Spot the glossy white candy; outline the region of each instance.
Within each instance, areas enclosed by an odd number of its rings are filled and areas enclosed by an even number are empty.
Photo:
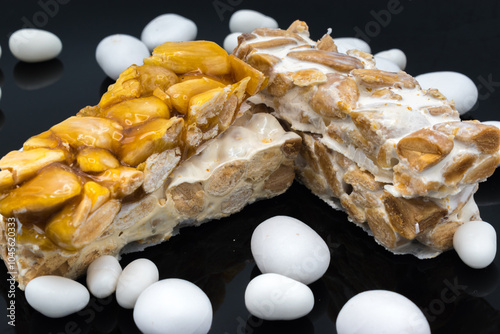
[[[382,51],[375,54],[374,57],[376,58],[381,57],[379,58],[384,58],[396,64],[401,70],[405,69],[407,63],[407,59],[405,54],[402,50],[398,49],[389,49],[391,50]]]
[[[352,49],[356,49],[364,52],[371,53],[371,49],[369,45],[363,40],[357,38],[345,37],[341,37],[339,38],[335,38],[333,39],[337,47],[339,52],[344,53],[349,50]]]
[[[30,281],[25,288],[25,297],[29,304],[36,310],[48,317],[55,318],[60,318],[79,311],[83,309],[88,304],[90,297],[88,290],[82,284],[70,279],[58,276],[40,276]]]
[[[255,28],[278,28],[278,24],[276,20],[257,11],[244,9],[243,10],[239,10],[232,14],[229,23],[229,27],[231,32],[239,32],[248,33],[252,32]]]
[[[126,266],[123,270],[118,280],[116,291],[116,297],[118,304],[124,308],[131,309],[133,308],[140,294],[148,287],[159,280],[159,273],[155,264],[151,261],[147,259],[137,259]]]
[[[240,32],[235,32],[226,36],[225,40],[224,38],[223,46],[226,51],[230,54],[231,54],[238,44],[238,36],[242,35],[241,34]]]
[[[44,30],[27,28],[25,29],[20,29],[12,34],[9,39],[9,48],[13,55],[19,60],[27,62],[40,62],[52,59],[58,56],[62,50],[62,41],[54,34]]]
[[[401,69],[398,65],[390,60],[387,59],[382,57],[374,56],[374,57],[376,64],[376,68],[377,68],[384,71],[393,72],[399,72]]]
[[[151,52],[157,46],[167,42],[173,42],[190,41],[195,39],[197,35],[197,25],[191,20],[177,14],[171,13],[164,14],[157,17],[147,24],[143,30],[141,35],[141,39]]]
[[[314,305],[314,297],[312,291],[307,285],[282,275],[271,273],[260,275],[254,278],[248,285],[245,292],[245,304],[249,312],[256,317],[266,320],[290,320],[297,319],[306,315],[311,311]]]
[[[439,90],[446,98],[454,101],[456,109],[460,114],[464,114],[472,108],[478,99],[478,90],[473,81],[463,74],[457,72],[447,71],[442,71],[440,72],[434,72],[418,75],[415,78],[423,89],[435,88]]]
[[[305,284],[309,284],[321,278],[328,268],[330,261],[330,253],[328,247],[322,238],[311,228],[302,222],[294,218],[285,216],[275,216],[259,224],[252,234],[251,243],[251,251],[258,267],[262,273],[277,273],[297,280]]]
[[[338,334],[371,334],[375,333],[394,334],[431,334],[430,326],[421,310],[409,299],[395,292],[383,290],[371,290],[360,293],[353,297],[343,306],[338,315],[336,322],[336,327]]]
[[[149,50],[143,42],[132,36],[121,34],[116,34],[104,38],[98,45],[96,49],[96,59],[99,65],[106,74],[115,81],[123,71],[133,64],[139,65],[143,65],[143,59],[150,55]]]
[[[497,239],[496,232],[493,226],[486,222],[482,221],[469,221],[460,226],[455,232],[453,240],[453,245],[456,251],[463,262],[474,269],[481,269],[486,267],[492,263],[496,255],[497,247]]]
[[[2,49],[0,45],[0,59],[2,54]]]
[[[153,284],[144,291],[139,297],[135,306],[133,314],[134,320],[137,326],[142,332],[150,334],[206,334],[210,329],[213,316],[213,312],[211,303],[208,297],[201,289],[191,282],[185,280],[172,278],[162,280]]]
[[[98,258],[91,263],[87,270],[86,284],[92,295],[98,298],[105,298],[109,296],[114,292],[115,292],[119,276],[122,272],[122,269],[118,261],[114,256],[106,255]]]

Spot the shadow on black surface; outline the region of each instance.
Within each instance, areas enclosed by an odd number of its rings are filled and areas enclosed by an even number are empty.
[[[4,83],[4,79],[5,81],[3,71],[0,69],[0,87],[3,87]]]
[[[13,73],[14,79],[18,87],[24,90],[37,90],[51,85],[58,81],[63,76],[64,69],[63,63],[58,59],[53,59],[48,61],[37,63],[33,63],[19,62],[15,65]]]
[[[500,205],[500,192],[498,186],[500,183],[500,174],[498,171],[489,177],[487,182],[483,182],[479,184],[479,190],[474,194],[474,198],[478,206],[485,206]]]
[[[496,266],[474,271],[464,266],[454,252],[447,252],[432,260],[419,260],[411,256],[395,256],[376,244],[373,238],[348,221],[345,214],[331,209],[296,182],[288,192],[276,198],[250,205],[238,214],[194,228],[184,228],[179,235],[160,245],[148,248],[143,252],[124,255],[121,263],[123,267],[138,257],[147,257],[157,264],[161,278],[178,277],[194,282],[208,294],[214,309],[214,321],[211,333],[237,333],[239,328],[242,333],[330,333],[334,327],[337,315],[342,307],[351,297],[360,292],[373,289],[385,289],[403,294],[420,307],[428,319],[433,333],[500,333],[500,311],[493,308],[483,297],[497,292],[498,271]],[[317,304],[309,316],[290,322],[270,322],[251,317],[244,308],[244,300],[227,295],[226,287],[245,268],[249,268],[248,277],[243,277],[238,286],[238,294],[242,296],[250,279],[260,273],[251,257],[250,244],[251,235],[256,226],[264,220],[278,214],[291,216],[306,222],[323,237],[331,251],[330,267],[321,280],[311,285]],[[48,319],[32,309],[25,302],[23,292],[17,291],[17,318],[27,325],[16,326],[17,333],[68,333],[67,326],[77,326],[81,333],[139,333],[133,322],[131,311],[119,308],[113,298],[105,301],[93,299],[83,311],[63,319]],[[227,307],[237,309],[229,317],[230,324],[217,322],[218,311],[225,303],[232,303]],[[6,288],[4,278],[0,284],[5,296]]]
[[[4,112],[0,109],[0,130],[1,130],[4,124],[5,120],[5,116]]]

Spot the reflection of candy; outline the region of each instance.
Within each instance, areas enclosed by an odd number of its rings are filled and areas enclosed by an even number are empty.
[[[62,62],[58,59],[54,59],[49,61],[34,64],[32,63],[18,62],[14,68],[14,79],[18,87],[25,90],[37,90],[51,85],[58,81],[62,77],[64,69]]]
[[[12,34],[9,39],[9,47],[13,55],[18,59],[25,62],[43,62],[54,58],[58,56],[62,50],[62,42],[56,35],[50,32],[38,29],[20,29]]]
[[[484,297],[490,294],[495,291],[498,285],[499,281],[499,273],[498,269],[494,263],[479,272],[465,265],[459,266],[458,279],[457,278],[458,285],[463,288],[470,295],[476,297]]]
[[[3,125],[5,120],[5,116],[2,110],[0,108],[0,129],[1,129]]]

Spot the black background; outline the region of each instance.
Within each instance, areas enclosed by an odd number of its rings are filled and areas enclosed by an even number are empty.
[[[308,22],[312,39],[318,39],[331,27],[333,37],[354,37],[360,30],[367,37],[373,53],[393,48],[401,48],[408,57],[407,72],[415,76],[422,73],[444,70],[461,72],[473,80],[479,91],[479,99],[472,111],[465,115],[465,119],[500,120],[500,1],[318,1],[310,0],[301,2],[236,0],[198,1],[106,1],[46,0],[36,1],[0,0],[0,43],[2,50],[0,61],[0,83],[2,91],[0,102],[0,156],[19,148],[28,137],[46,130],[56,123],[74,114],[84,106],[97,104],[102,93],[111,82],[95,62],[95,49],[100,40],[111,34],[124,33],[139,37],[143,28],[150,20],[163,13],[176,13],[192,19],[198,26],[198,38],[222,43],[229,30],[229,19],[232,12],[241,9],[255,9],[275,18],[283,29],[297,18]],[[238,214],[197,228],[187,228],[170,241],[137,254],[123,256],[123,266],[139,256],[152,259],[159,267],[161,278],[180,277],[194,282],[209,295],[215,310],[211,333],[335,333],[335,318],[345,302],[356,293],[371,289],[387,289],[401,293],[414,301],[425,312],[434,333],[500,333],[500,294],[498,269],[500,257],[485,270],[472,270],[463,265],[453,250],[431,260],[418,260],[410,256],[395,256],[384,250],[362,231],[349,222],[344,214],[332,210],[296,182],[287,194],[251,205]],[[251,258],[249,240],[253,230],[262,220],[278,214],[294,216],[312,226],[328,243],[332,256],[330,268],[321,280],[311,285],[316,298],[316,306],[309,316],[290,322],[263,322],[250,316],[245,308],[243,296],[246,285],[258,272]],[[27,306],[22,291],[16,291],[16,328],[6,325],[4,300],[0,298],[0,333],[137,333],[130,311],[121,309],[113,299],[100,300],[92,299],[88,307],[80,313],[61,319],[48,319]],[[8,35],[23,27],[32,26],[54,32],[63,41],[63,51],[56,60],[34,65],[17,62],[8,49]],[[498,173],[481,185],[476,197],[483,218],[499,229],[500,179]],[[3,271],[1,287],[5,295],[7,273]]]

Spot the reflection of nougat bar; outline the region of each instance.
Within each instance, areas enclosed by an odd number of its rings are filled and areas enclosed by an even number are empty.
[[[7,253],[7,247],[2,247],[1,255],[22,288],[35,276],[52,274],[75,278],[84,272],[89,264],[97,257],[106,254],[117,256],[126,245],[135,242],[145,246],[169,239],[181,225],[196,225],[208,220],[227,216],[240,210],[248,203],[282,193],[290,186],[294,177],[293,162],[298,154],[301,138],[293,132],[285,132],[275,117],[265,113],[254,114],[245,100],[260,90],[266,79],[264,75],[211,42],[166,43],[156,48],[142,66],[133,65],[122,73],[115,84],[110,86],[98,105],[86,108],[43,133],[26,140],[21,151],[12,151],[0,160],[0,233],[0,245],[7,245],[6,224],[14,220],[16,224],[16,250],[14,255]]]
[[[338,53],[332,38],[327,33],[317,42],[310,40],[307,24],[297,20],[286,30],[260,28],[249,34],[242,34],[234,54],[269,76],[269,85],[265,90],[249,100],[256,104],[263,104],[274,110],[273,114],[285,122],[303,138],[303,145],[298,163],[298,173],[301,180],[317,195],[334,207],[346,210],[350,219],[373,233],[377,241],[392,251],[400,253],[412,253],[420,257],[430,257],[452,247],[452,236],[459,225],[471,219],[479,219],[479,213],[473,198],[478,183],[492,174],[500,160],[499,154],[500,130],[476,121],[462,123],[453,104],[435,89],[422,90],[415,79],[403,71],[395,73],[378,70],[371,54],[349,49],[346,54]]]

